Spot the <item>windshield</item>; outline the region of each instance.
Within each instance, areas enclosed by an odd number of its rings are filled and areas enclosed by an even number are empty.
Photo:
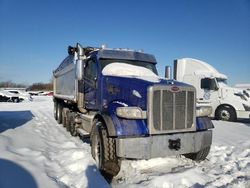
[[[143,67],[148,69],[155,73],[157,75],[158,75],[157,70],[155,64],[147,62],[138,61],[130,60],[126,60],[110,59],[100,59],[101,69],[103,70],[104,67],[112,63],[124,63],[137,66]]]
[[[228,85],[227,84],[227,80],[226,79],[216,78],[217,82],[220,87],[227,87]]]

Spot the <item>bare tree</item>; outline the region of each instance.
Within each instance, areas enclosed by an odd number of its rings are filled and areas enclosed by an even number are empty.
[[[25,88],[28,86],[25,84],[19,84],[15,83],[10,80],[6,81],[0,82],[0,88]]]

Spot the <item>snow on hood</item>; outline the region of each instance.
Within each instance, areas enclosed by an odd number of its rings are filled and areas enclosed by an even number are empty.
[[[115,76],[132,78],[136,78],[152,82],[160,82],[160,77],[154,73],[150,70],[146,68],[138,66],[128,64],[115,62],[108,65],[103,69],[102,74],[108,76]]]

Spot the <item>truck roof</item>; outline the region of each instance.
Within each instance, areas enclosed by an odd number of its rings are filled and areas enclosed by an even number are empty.
[[[181,58],[183,59],[178,59],[178,67],[179,71],[177,77],[183,77],[184,75],[191,74],[198,75],[201,77],[214,77],[223,79],[227,79],[227,76],[217,71],[214,67],[207,63],[203,61],[197,59],[189,58]]]
[[[141,52],[134,51],[130,50],[110,49],[100,49],[97,53],[99,54],[97,54],[99,58],[112,59],[119,59],[132,60],[143,61],[152,63],[156,64],[157,63],[155,57],[153,55]]]
[[[87,55],[87,56],[91,56],[94,54],[96,55],[98,59],[113,59],[126,60],[141,61],[148,62],[154,64],[156,64],[157,63],[155,58],[153,55],[141,52],[125,49],[109,49],[105,48],[105,49],[100,48],[96,48],[88,47],[94,50],[89,51]],[[54,74],[59,71],[63,69],[70,64],[72,64],[73,63],[74,55],[71,54],[66,57],[54,72]]]

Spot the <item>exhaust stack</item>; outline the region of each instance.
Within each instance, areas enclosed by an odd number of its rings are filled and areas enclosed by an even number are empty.
[[[171,67],[169,66],[165,66],[165,78],[167,79],[171,79]]]
[[[84,49],[82,47],[78,42],[76,46],[77,58],[76,67],[77,87],[78,92],[77,93],[77,104],[78,108],[82,113],[86,113],[88,111],[85,109],[84,96],[84,89],[81,83],[84,75],[83,67],[85,55]]]

